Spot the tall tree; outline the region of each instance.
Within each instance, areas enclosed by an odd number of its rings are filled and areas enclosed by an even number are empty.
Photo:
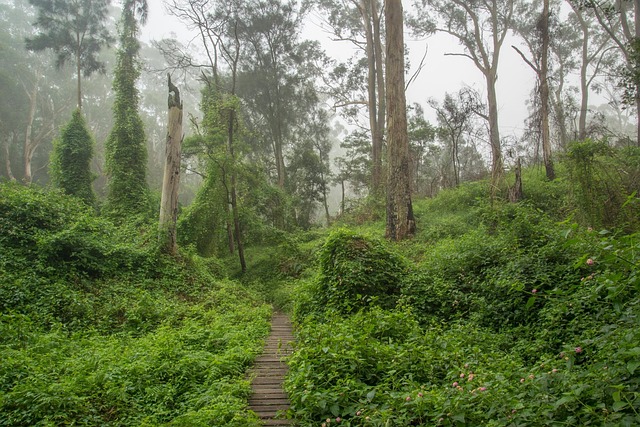
[[[56,66],[61,67],[71,60],[75,61],[77,82],[77,103],[78,109],[82,109],[82,95],[81,74],[88,76],[97,71],[105,72],[105,64],[99,60],[97,56],[103,46],[109,46],[112,39],[105,26],[110,0],[29,0],[31,4],[38,8],[38,17],[34,25],[42,31],[33,38],[26,38],[27,49],[37,51],[52,49],[56,55]]]
[[[481,107],[477,103],[476,97],[471,95],[467,89],[462,89],[455,95],[446,93],[443,101],[441,105],[434,100],[430,101],[429,104],[436,112],[439,127],[438,134],[447,146],[453,171],[453,184],[457,187],[460,183],[461,167],[460,152],[464,141],[464,137],[472,132],[474,119]]]
[[[54,141],[54,147],[51,157],[51,173],[54,184],[66,193],[80,198],[91,206],[95,203],[95,196],[92,189],[92,175],[90,169],[90,164],[93,152],[94,142],[87,128],[86,123],[79,109],[75,109],[71,120],[62,130],[60,137]]]
[[[386,93],[388,136],[388,160],[386,237],[396,241],[406,239],[415,233],[415,222],[412,208],[409,149],[406,112],[404,50],[403,21],[403,12],[401,0],[385,0],[385,17],[387,38],[386,49]]]
[[[593,13],[596,19],[608,34],[624,59],[624,66],[621,84],[625,89],[625,102],[635,107],[637,120],[636,144],[640,146],[640,13],[640,0],[575,0],[579,6],[589,8]]]
[[[464,48],[464,53],[449,53],[448,55],[462,56],[471,60],[482,73],[486,82],[487,94],[489,137],[492,155],[492,191],[495,191],[503,169],[503,160],[499,128],[496,83],[498,76],[498,67],[501,48],[510,29],[516,0],[487,0],[479,1],[457,0],[415,0],[417,12],[410,22],[414,32],[420,35],[424,35],[436,30],[450,35],[457,39]],[[439,18],[439,22],[432,19],[433,11]]]
[[[538,96],[540,108],[539,115],[539,125],[542,144],[543,158],[547,178],[552,181],[555,177],[551,147],[549,118],[550,112],[549,67],[550,33],[550,9],[549,0],[542,0],[542,6],[538,2],[521,4],[523,10],[519,12],[520,19],[514,21],[516,30],[525,40],[532,57],[527,57],[518,47],[512,46],[536,74],[538,85]],[[542,12],[536,12],[541,8]]]
[[[144,2],[137,2],[133,0],[126,0],[123,5],[119,31],[119,45],[116,57],[113,86],[115,97],[113,108],[114,125],[105,146],[108,181],[107,209],[111,215],[119,217],[146,212],[149,208],[148,189],[146,178],[146,164],[147,156],[145,131],[138,111],[139,95],[136,83],[140,75],[140,70],[138,33],[139,28],[135,13],[145,11],[144,7],[140,7]],[[146,20],[146,14],[142,14],[139,19]]]
[[[318,43],[300,40],[303,14],[297,8],[295,2],[288,0],[247,0],[238,29],[240,39],[244,42],[240,65],[238,94],[245,102],[248,108],[247,125],[262,134],[269,145],[274,163],[277,186],[284,189],[287,181],[285,160],[287,151],[294,142],[293,136],[295,127],[303,124],[312,108],[318,101],[314,83],[314,77],[317,71],[315,61],[319,55]]]
[[[337,0],[310,0],[325,18],[325,22],[336,40],[350,42],[356,49],[356,54],[350,62],[339,64],[325,80],[328,91],[335,100],[335,108],[341,108],[351,119],[357,111],[353,106],[366,106],[371,144],[371,190],[375,194],[380,192],[384,183],[382,157],[384,143],[386,112],[385,95],[383,38],[383,11],[378,0],[351,0],[346,2]],[[364,94],[359,91],[364,86]],[[363,60],[359,60],[361,54]]]
[[[568,1],[572,9],[572,13],[569,17],[569,21],[573,27],[579,28],[579,39],[580,43],[578,51],[579,53],[578,61],[580,73],[580,104],[578,126],[578,139],[582,140],[587,137],[587,121],[589,97],[590,91],[595,78],[602,74],[603,68],[611,68],[613,60],[613,47],[612,40],[609,34],[601,28],[598,28],[597,20],[580,5],[573,1]]]

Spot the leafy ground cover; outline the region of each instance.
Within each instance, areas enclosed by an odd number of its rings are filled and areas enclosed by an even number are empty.
[[[420,235],[395,247],[375,237],[383,235],[381,227],[373,234],[369,223],[364,230],[355,225],[332,231],[328,238],[319,240],[314,273],[304,276],[294,286],[294,319],[298,327],[298,347],[290,362],[291,370],[285,385],[293,400],[291,414],[304,426],[630,426],[639,425],[640,309],[638,270],[640,263],[640,237],[626,222],[620,229],[594,229],[572,218],[571,189],[566,181],[546,182],[533,180],[528,199],[518,204],[482,202],[480,185],[476,183],[416,204]],[[390,307],[389,296],[396,300]]]
[[[219,263],[186,253],[178,260],[166,258],[155,250],[155,233],[115,225],[95,215],[92,209],[67,196],[3,183],[0,189],[0,362],[0,426],[108,425],[117,426],[258,426],[258,419],[246,409],[250,387],[245,375],[268,333],[271,309],[258,294],[224,278],[224,270]]]

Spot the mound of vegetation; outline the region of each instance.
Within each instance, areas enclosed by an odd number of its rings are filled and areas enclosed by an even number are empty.
[[[61,194],[2,183],[0,190],[0,397],[0,426],[79,425],[193,426],[206,425],[244,426],[259,425],[256,417],[247,410],[246,401],[251,390],[244,373],[261,350],[271,310],[258,295],[224,278],[223,269],[215,262],[184,252],[180,260],[162,256],[155,246],[156,232],[118,226],[100,217],[78,200]]]
[[[594,231],[590,224],[611,224],[613,216],[587,223],[588,216],[576,215],[571,220],[559,220],[578,210],[584,183],[561,180],[551,182],[529,179],[529,197],[520,203],[486,202],[478,198],[478,183],[445,192],[441,197],[415,203],[420,233],[415,239],[399,246],[405,255],[403,274],[376,264],[386,259],[369,246],[361,245],[376,269],[372,274],[363,273],[350,257],[330,257],[320,250],[316,283],[304,280],[293,291],[299,307],[315,304],[316,311],[326,305],[324,315],[307,316],[308,311],[298,308],[295,314],[300,327],[298,348],[290,362],[291,369],[286,385],[292,400],[292,414],[302,425],[387,426],[568,426],[631,426],[640,424],[640,376],[640,299],[638,295],[638,267],[640,263],[640,238],[628,214],[637,209],[637,198],[618,197],[618,227]],[[325,273],[328,259],[331,270],[362,278],[362,283],[376,283],[378,275],[394,274],[393,288],[375,288],[380,298],[395,294],[394,307],[357,305],[337,316],[330,303],[335,276]],[[356,228],[341,230],[327,240],[326,247],[339,236],[358,236]],[[614,191],[603,183],[589,187],[594,191]],[[341,294],[339,298],[347,300],[353,296]]]

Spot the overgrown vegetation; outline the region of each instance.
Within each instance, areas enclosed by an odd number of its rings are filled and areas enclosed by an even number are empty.
[[[383,240],[382,206],[371,198],[338,219],[336,228],[291,234],[257,220],[264,214],[246,215],[247,271],[243,275],[233,255],[221,259],[196,255],[205,248],[183,245],[179,259],[165,257],[157,249],[155,224],[115,224],[97,215],[92,207],[62,193],[4,183],[0,186],[0,357],[0,426],[36,425],[257,426],[259,421],[246,407],[250,388],[245,374],[268,332],[269,302],[293,314],[298,339],[286,383],[292,405],[289,414],[302,426],[585,426],[633,426],[640,423],[639,277],[640,245],[636,150],[600,149],[598,141],[574,146],[557,166],[558,180],[546,181],[543,170],[523,170],[525,199],[517,204],[488,199],[486,182],[469,183],[414,204],[419,233],[413,239],[396,245]],[[223,231],[207,248],[222,254],[226,237]],[[599,200],[607,209],[584,210],[590,200]]]
[[[96,217],[91,208],[65,195],[8,184],[0,184],[0,359],[0,426],[86,425],[195,426],[216,425],[245,426],[258,425],[256,417],[247,411],[246,402],[250,390],[245,371],[262,347],[262,340],[268,332],[268,320],[271,310],[256,293],[224,278],[224,270],[220,263],[183,252],[180,260],[164,258],[155,247],[155,229],[118,227],[103,218]]]
[[[382,225],[355,225],[332,232],[317,252],[316,274],[304,276],[293,289],[295,322],[299,325],[297,349],[290,361],[291,370],[286,383],[292,402],[291,414],[304,426],[330,425],[359,426],[582,426],[586,425],[629,426],[640,424],[639,397],[640,337],[638,283],[640,236],[637,225],[638,209],[635,151],[599,150],[597,141],[575,144],[558,169],[559,180],[545,181],[542,171],[525,170],[525,200],[515,205],[497,200],[489,204],[483,183],[468,184],[415,204],[419,233],[412,241],[390,248],[367,235],[383,233]],[[364,304],[362,289],[376,290],[364,300],[392,301],[384,304]],[[388,258],[396,253],[393,265],[404,266],[399,271],[388,267]]]

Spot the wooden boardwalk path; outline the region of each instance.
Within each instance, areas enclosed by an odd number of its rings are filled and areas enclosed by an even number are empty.
[[[292,326],[288,317],[280,313],[274,313],[272,318],[271,333],[267,340],[263,354],[257,358],[252,373],[254,377],[252,384],[253,391],[249,403],[249,408],[253,411],[262,419],[265,426],[287,426],[292,425],[292,420],[278,419],[277,414],[286,411],[289,407],[288,398],[282,387],[284,378],[287,371],[287,365],[281,360],[286,356],[291,354],[293,341]]]

